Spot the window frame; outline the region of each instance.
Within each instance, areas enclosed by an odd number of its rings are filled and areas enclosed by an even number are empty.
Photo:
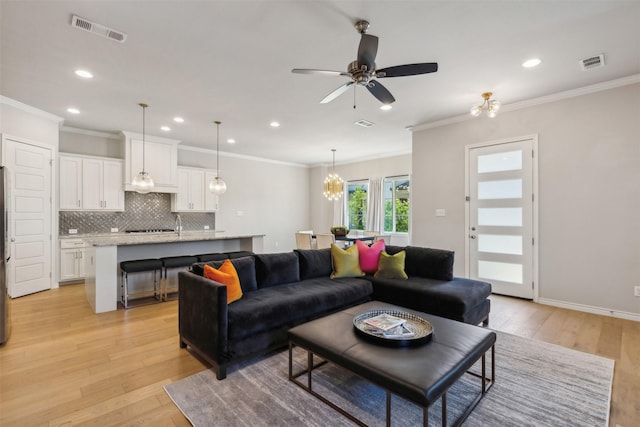
[[[382,187],[383,220],[382,229],[382,233],[387,233],[401,235],[409,235],[411,228],[411,177],[409,173],[405,175],[389,176],[383,178]],[[397,186],[399,181],[408,181],[408,197],[405,199],[408,201],[407,218],[407,231],[397,231],[397,204],[396,206],[397,198]],[[392,195],[391,199],[392,203],[391,230],[386,230],[386,222],[387,218],[386,211],[386,204],[388,199],[386,197],[386,187],[388,182],[391,182],[391,187]]]
[[[345,182],[345,193],[343,207],[344,205],[345,221],[345,226],[350,230],[355,230],[362,231],[366,230],[367,215],[369,207],[369,187],[370,183],[369,179],[359,179],[357,180],[349,180]],[[356,186],[364,186],[365,188],[366,195],[364,203],[364,211],[362,214],[362,229],[354,227],[351,223],[351,214],[349,205],[350,203],[350,194],[349,187],[353,185]]]

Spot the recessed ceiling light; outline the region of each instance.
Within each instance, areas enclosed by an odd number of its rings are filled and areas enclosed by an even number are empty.
[[[270,124],[270,126],[276,128],[280,126],[280,123],[276,121],[272,121]]]
[[[387,111],[392,109],[392,105],[390,104],[382,104],[384,105],[380,106],[380,109],[384,111]]]
[[[171,130],[171,128],[167,126],[163,126],[162,125],[161,130],[167,132]]]
[[[522,63],[522,67],[527,68],[532,68],[537,66],[541,63],[541,59],[537,58],[531,58]]]
[[[178,123],[184,123],[184,118],[180,117],[174,117],[174,119],[173,120]]]
[[[79,114],[80,112],[77,108],[71,107],[67,109],[67,113],[68,112],[72,114]]]
[[[227,141],[227,143],[231,144],[235,144],[236,142],[236,140],[231,138],[230,137]]]
[[[79,70],[75,70],[75,74],[80,77],[84,78],[89,79],[94,77],[92,73],[86,70],[78,69]]]

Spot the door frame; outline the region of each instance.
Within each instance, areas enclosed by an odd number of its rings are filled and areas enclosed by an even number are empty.
[[[531,140],[533,153],[532,164],[532,191],[533,195],[532,212],[532,234],[533,238],[532,257],[533,302],[537,302],[539,298],[539,185],[539,175],[538,160],[539,156],[538,145],[538,134],[531,134],[518,137],[508,138],[465,145],[465,224],[464,228],[465,254],[465,277],[469,277],[471,269],[470,262],[470,242],[468,237],[471,224],[470,217],[470,202],[469,198],[470,190],[469,186],[470,170],[470,151],[473,149],[506,144],[519,142],[525,140]]]
[[[50,289],[54,289],[59,287],[58,276],[59,257],[58,238],[58,211],[57,204],[58,182],[57,175],[58,152],[57,147],[51,144],[44,143],[13,135],[2,133],[0,141],[1,145],[0,150],[0,165],[6,166],[6,152],[7,140],[11,140],[20,143],[37,147],[51,151],[50,177],[51,189],[51,194],[50,203],[51,207],[50,230],[50,261],[51,265],[50,278]]]

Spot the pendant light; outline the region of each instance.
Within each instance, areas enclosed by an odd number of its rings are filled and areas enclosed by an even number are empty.
[[[213,194],[220,195],[226,192],[227,188],[226,184],[219,175],[219,127],[221,123],[220,121],[214,121],[217,127],[217,135],[216,158],[216,176],[209,184],[209,189]]]
[[[142,194],[146,194],[153,190],[154,186],[154,182],[149,173],[145,171],[145,111],[148,105],[143,103],[138,104],[143,110],[142,142],[142,171],[134,178],[132,182],[132,186],[137,193]]]
[[[494,99],[490,99],[493,94],[490,92],[486,92],[481,95],[483,99],[483,104],[475,105],[471,108],[470,112],[472,116],[477,117],[485,110],[488,117],[492,118],[496,117],[498,111],[502,103]]]
[[[332,172],[325,178],[323,187],[324,189],[323,193],[324,197],[331,201],[335,201],[340,199],[343,194],[343,180],[340,176],[335,173],[335,155],[336,149],[332,149],[333,155]]]

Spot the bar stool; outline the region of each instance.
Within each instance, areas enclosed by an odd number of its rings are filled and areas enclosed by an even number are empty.
[[[199,262],[221,261],[230,258],[226,255],[228,254],[221,253],[211,253],[207,254],[203,254],[197,255],[198,261]]]
[[[166,257],[160,258],[162,265],[162,279],[164,287],[163,292],[163,300],[168,302],[168,295],[169,291],[174,292],[178,292],[178,283],[177,278],[173,287],[169,287],[168,271],[174,269],[181,269],[185,270],[193,264],[199,261],[197,256],[174,256],[172,257]]]
[[[121,277],[122,296],[121,301],[125,309],[129,309],[129,300],[131,296],[141,297],[154,295],[152,296],[160,303],[162,299],[162,291],[156,275],[158,271],[162,275],[162,261],[158,259],[145,259],[139,260],[124,261],[120,263],[120,268],[122,272]],[[145,273],[153,271],[153,291],[141,291],[129,294],[129,287],[128,276],[132,273]]]

